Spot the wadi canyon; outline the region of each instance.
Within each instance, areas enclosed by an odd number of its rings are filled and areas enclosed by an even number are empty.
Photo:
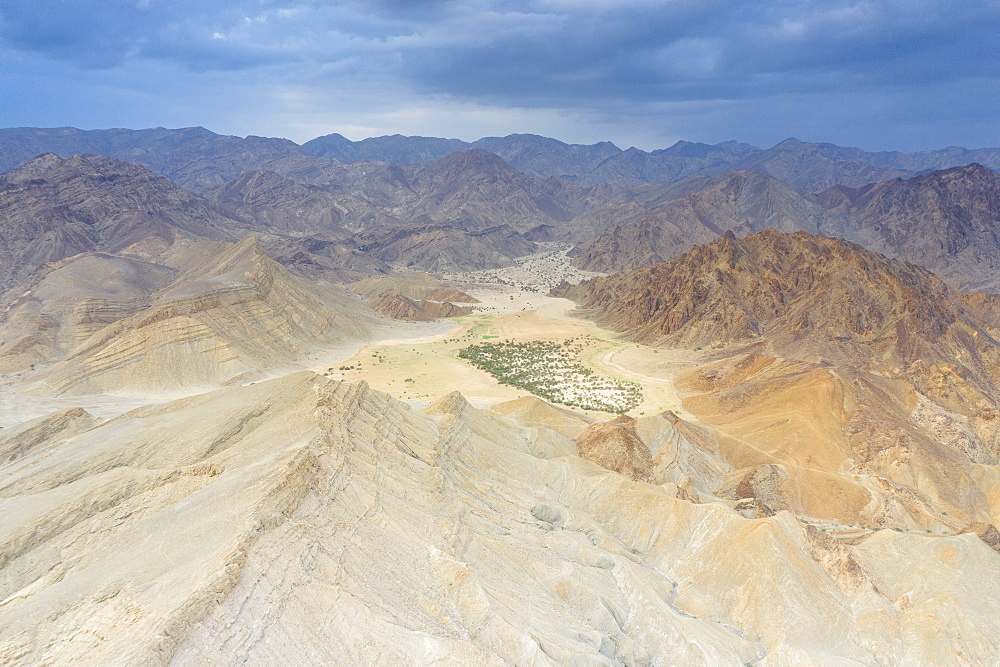
[[[1000,148],[883,154],[790,139],[767,150],[731,141],[713,145],[685,142],[651,153],[523,135],[464,141],[398,135],[353,142],[333,134],[309,142],[220,136],[201,128],[140,130],[0,129],[0,344],[0,663],[25,664],[991,665],[1000,653],[1000,205]]]

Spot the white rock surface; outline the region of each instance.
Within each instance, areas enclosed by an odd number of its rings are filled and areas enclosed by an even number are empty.
[[[675,498],[665,487],[629,480],[573,455],[573,440],[551,429],[473,407],[455,393],[419,412],[362,384],[337,383],[307,372],[143,408],[106,422],[63,412],[20,431],[33,442],[0,462],[0,663],[23,664],[833,664],[989,664],[1000,651],[1000,555],[971,535],[946,538],[879,532],[858,546],[847,546],[781,512],[768,519],[745,519],[721,503],[697,504]],[[651,421],[643,424],[643,437],[657,442]],[[0,452],[15,451],[8,440],[0,440]],[[562,428],[572,428],[572,419],[560,413]]]

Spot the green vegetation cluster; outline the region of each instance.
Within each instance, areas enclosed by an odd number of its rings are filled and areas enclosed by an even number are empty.
[[[568,340],[561,344],[555,341],[505,342],[474,344],[459,351],[459,357],[490,373],[502,383],[526,390],[551,402],[579,408],[621,414],[637,406],[641,400],[641,390],[638,384],[602,376],[580,363],[577,358],[581,349]]]

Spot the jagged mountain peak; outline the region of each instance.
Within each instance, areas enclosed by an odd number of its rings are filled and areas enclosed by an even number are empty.
[[[771,150],[795,149],[807,145],[812,145],[793,137],[790,137],[774,145]]]
[[[996,394],[997,346],[980,317],[965,306],[962,298],[928,270],[860,248],[853,243],[801,231],[790,233],[769,229],[741,239],[730,233],[666,262],[560,289],[558,293],[574,299],[604,324],[625,332],[637,340],[679,346],[699,346],[761,344],[774,354],[812,361],[826,360],[901,375],[911,371],[928,383],[932,366],[964,360],[964,375],[981,391]]]
[[[917,183],[923,182],[932,178],[946,179],[953,178],[978,178],[990,180],[994,182],[1000,180],[1000,174],[997,173],[976,162],[968,164],[935,171],[915,176],[907,180]]]
[[[675,185],[664,195],[666,202],[636,213],[574,248],[574,264],[585,270],[604,272],[627,270],[669,259],[698,243],[706,243],[730,229],[741,237],[773,226],[789,233],[798,229],[843,235],[857,226],[841,213],[827,210],[818,204],[814,195],[765,173],[743,169],[712,177],[696,176]]]
[[[1000,286],[996,271],[1000,266],[1000,175],[976,163],[926,173],[907,179],[896,179],[853,188],[836,186],[819,193],[818,200],[823,206],[850,215],[862,224],[857,238],[866,246],[889,255],[919,264],[937,272],[954,286],[995,292]]]

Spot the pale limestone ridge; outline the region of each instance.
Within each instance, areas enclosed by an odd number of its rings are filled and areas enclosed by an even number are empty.
[[[292,365],[296,360],[328,346],[367,339],[383,319],[355,297],[331,287],[322,287],[294,274],[264,255],[255,236],[236,244],[209,241],[174,251],[155,275],[130,293],[96,299],[72,294],[48,297],[39,290],[30,291],[0,324],[14,344],[0,347],[0,362],[13,369],[42,361],[54,361],[49,367],[39,370],[31,379],[34,391],[51,395],[161,391],[247,380]],[[135,261],[108,257],[96,266],[128,264],[131,269]],[[98,259],[81,256],[53,275]],[[74,273],[62,282],[77,279]]]
[[[81,408],[67,408],[53,414],[28,421],[14,427],[0,430],[0,462],[10,463],[49,443],[80,434],[106,421],[91,414]]]
[[[469,304],[478,303],[476,299],[425,273],[419,272],[405,272],[388,276],[367,278],[351,285],[350,289],[365,298],[375,311],[394,319],[424,321],[470,314],[473,309]]]
[[[970,663],[988,663],[1000,649],[1000,556],[973,534],[939,538],[882,531],[853,547],[803,526],[787,511],[766,519],[746,519],[720,503],[698,504],[675,498],[665,487],[634,481],[577,457],[572,439],[544,425],[524,426],[514,418],[475,408],[455,392],[420,412],[362,384],[338,383],[307,372],[140,409],[75,434],[55,427],[19,457],[0,466],[0,662],[191,664],[567,664],[827,664],[834,662],[931,664],[959,654]],[[635,428],[661,454],[679,446],[670,418],[657,416]],[[552,425],[565,429],[572,419],[562,411]],[[540,405],[517,407],[544,414]]]
[[[134,314],[150,305],[150,295],[177,278],[176,269],[131,258],[101,253],[83,253],[45,266],[21,286],[20,293],[5,306],[0,305],[0,372],[24,371],[35,365],[60,359],[101,329]]]

